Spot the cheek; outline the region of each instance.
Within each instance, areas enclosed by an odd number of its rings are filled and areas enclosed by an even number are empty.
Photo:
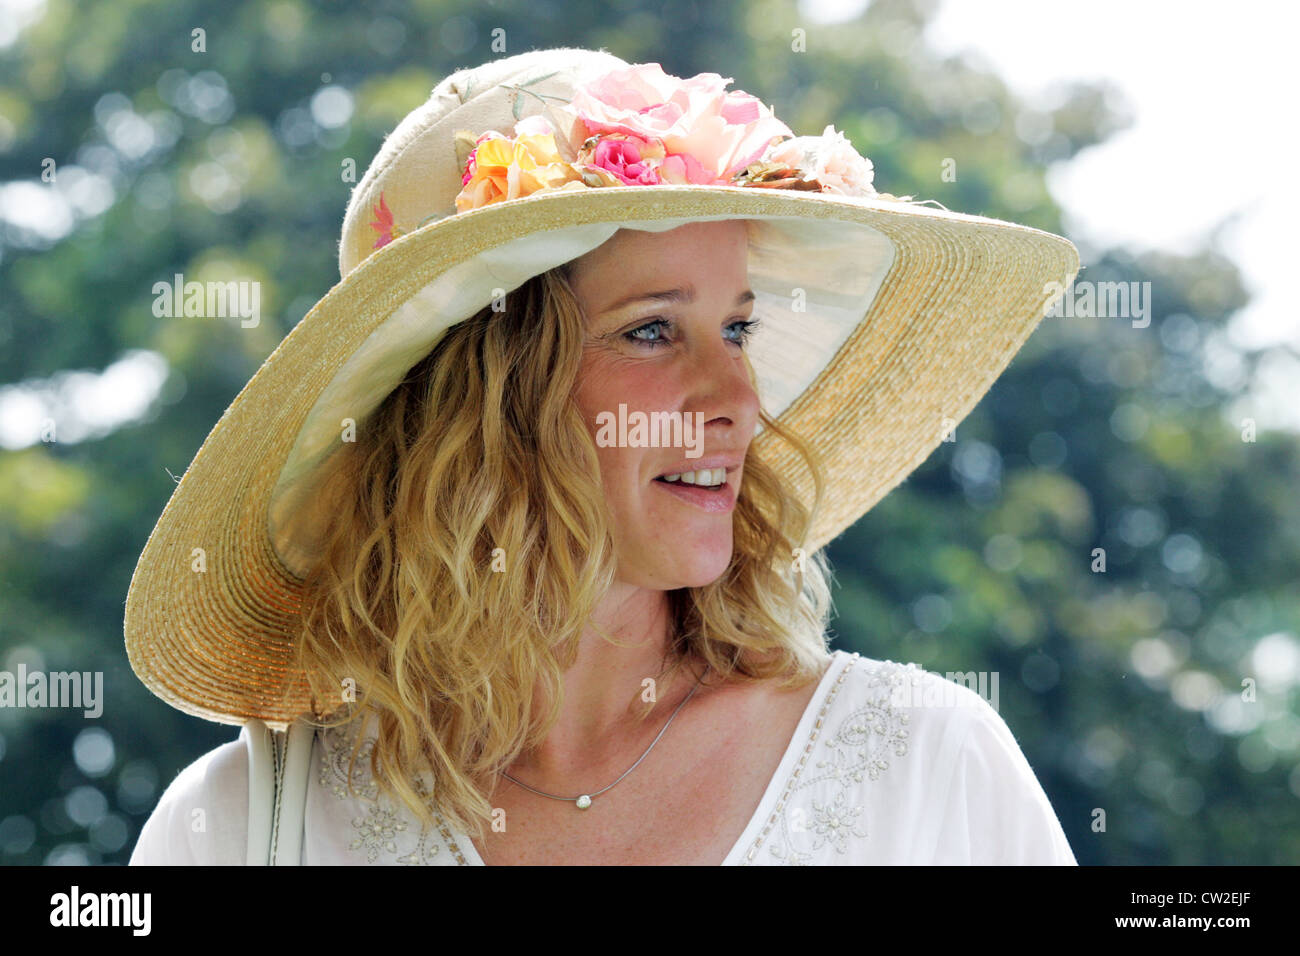
[[[617,356],[594,356],[584,360],[575,394],[575,402],[594,441],[598,429],[597,416],[603,413],[618,418],[620,404],[626,405],[629,413],[636,410],[646,411],[674,409],[671,386],[666,387],[663,374],[656,374],[647,363],[621,359]],[[612,504],[636,492],[646,449],[611,446],[602,446],[598,443],[596,448],[603,484]]]
[[[575,401],[589,430],[595,434],[597,414],[606,413],[617,416],[620,404],[626,405],[628,412],[635,411],[676,410],[674,385],[667,378],[663,370],[652,368],[651,363],[624,358],[620,356],[596,355],[584,359],[575,393]]]

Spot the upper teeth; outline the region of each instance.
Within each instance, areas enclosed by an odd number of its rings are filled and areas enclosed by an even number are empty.
[[[726,479],[726,468],[714,468],[662,476],[664,480],[670,482],[679,480],[683,483],[706,486],[713,486],[723,484]]]

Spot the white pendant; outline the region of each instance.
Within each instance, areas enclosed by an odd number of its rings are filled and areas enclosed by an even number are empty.
[[[585,794],[576,799],[576,804],[578,809],[587,809],[591,804],[591,797]]]

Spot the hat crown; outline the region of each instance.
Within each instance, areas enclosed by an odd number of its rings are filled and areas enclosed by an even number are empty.
[[[455,141],[455,130],[468,129],[479,135],[491,129],[508,136],[520,120],[544,112],[550,96],[570,100],[577,86],[611,70],[630,65],[611,53],[575,48],[556,48],[518,54],[455,72],[443,79],[433,90],[428,100],[406,116],[387,138],[351,195],[345,216],[339,251],[340,276],[344,277],[375,250],[386,216],[399,234],[413,231],[417,226],[457,213],[455,198],[462,189],[462,172]]]

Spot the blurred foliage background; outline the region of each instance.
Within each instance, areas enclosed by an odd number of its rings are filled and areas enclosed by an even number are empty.
[[[53,0],[0,30],[0,578],[0,667],[104,672],[106,707],[94,721],[73,710],[0,709],[0,863],[124,863],[161,790],[181,768],[237,731],[182,715],[149,694],[130,672],[121,640],[124,602],[135,561],[174,484],[229,402],[280,340],[337,279],[336,242],[349,191],[387,132],[450,71],[495,57],[558,44],[606,48],[630,62],[657,61],[679,77],[714,70],[771,105],[796,134],[815,134],[832,122],[875,164],[878,188],[1059,232],[1060,215],[1045,187],[1046,169],[1124,128],[1105,87],[1078,86],[1050,113],[1016,102],[995,74],[928,52],[920,36],[930,9],[920,0],[878,0],[855,22],[818,27],[789,2],[398,2],[355,4],[269,0],[230,3]],[[1048,318],[979,406],[918,472],[830,547],[838,578],[836,646],[941,671],[987,670],[1000,674],[1000,709],[1039,775],[1081,863],[1293,863],[1300,859],[1300,728],[1293,697],[1300,670],[1300,458],[1295,435],[1261,433],[1251,442],[1225,412],[1243,377],[1224,374],[1209,346],[1246,297],[1236,269],[1209,241],[1194,257],[1081,247],[1087,281],[1150,281],[1155,308],[1148,328],[1115,318]],[[188,280],[260,279],[262,321],[155,318],[152,287],[179,272]],[[53,417],[57,440],[42,440],[37,422]],[[1106,549],[1106,572],[1092,571],[1094,548]],[[940,176],[946,158],[956,159],[956,181]],[[806,53],[791,49],[798,29],[806,30]],[[205,30],[205,51],[193,50],[193,29]]]

